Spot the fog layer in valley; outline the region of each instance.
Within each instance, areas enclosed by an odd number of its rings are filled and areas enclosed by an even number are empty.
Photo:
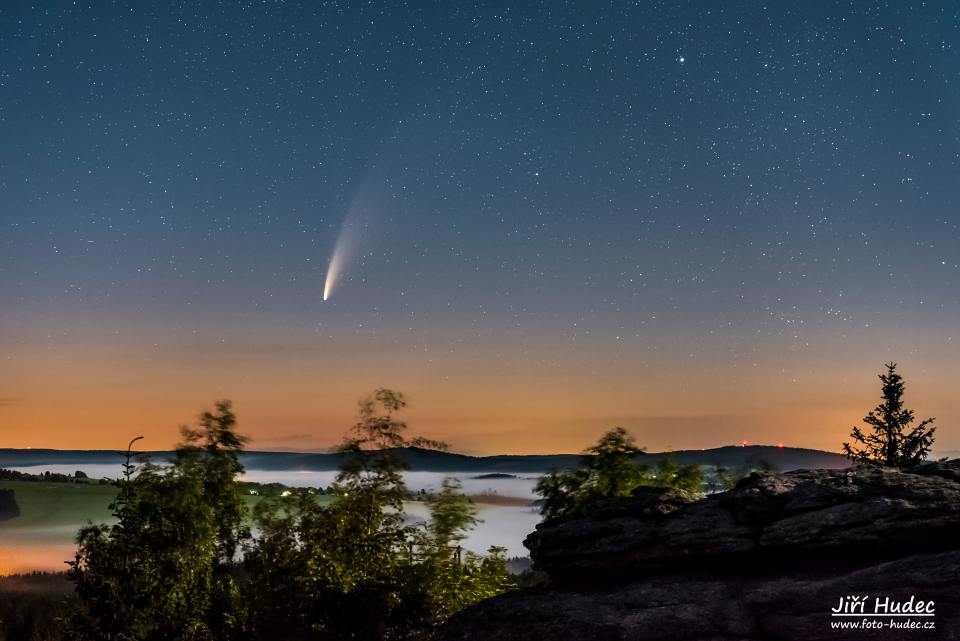
[[[490,546],[505,547],[509,557],[528,555],[521,542],[541,518],[535,507],[527,505],[494,505],[495,497],[514,497],[532,501],[536,497],[533,492],[536,476],[519,474],[514,478],[479,478],[473,473],[408,472],[404,475],[409,489],[414,492],[437,490],[445,477],[451,476],[461,480],[464,493],[476,497],[481,520],[462,544],[468,550],[484,554]],[[4,529],[14,525],[15,519],[0,527],[0,537],[3,541],[0,551],[0,572],[65,569],[64,561],[73,558],[75,532],[85,523],[53,528],[18,528],[5,533]],[[337,472],[247,470],[241,480],[263,483],[280,483],[293,487],[328,487],[334,482]],[[79,469],[92,478],[117,478],[123,471],[119,464],[88,464],[80,465],[58,464],[15,468],[33,474],[50,473],[72,474]],[[408,502],[405,507],[410,522],[420,522],[428,517],[427,506],[420,502]]]

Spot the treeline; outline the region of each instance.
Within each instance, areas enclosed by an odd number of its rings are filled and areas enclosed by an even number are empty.
[[[318,487],[290,486],[277,482],[263,483],[252,481],[237,481],[237,487],[242,494],[246,494],[266,497],[279,496],[284,497],[304,493],[317,496],[332,495],[338,491],[335,484],[325,487]],[[4,468],[0,468],[0,481],[16,481],[62,483],[96,483],[108,485],[114,482],[109,478],[97,479],[92,479],[85,473],[79,470],[72,474],[65,474],[46,471],[39,473],[32,473]],[[411,501],[425,501],[430,494],[424,490],[413,491],[404,489],[404,499]]]
[[[0,576],[0,641],[59,641],[64,638],[60,619],[66,612],[69,606],[68,593],[71,587],[63,573],[34,572],[20,575]]]
[[[303,494],[315,496],[334,496],[338,491],[336,483],[326,487],[319,486],[315,487],[305,486],[289,486],[278,482],[264,483],[248,481],[239,481],[238,486],[241,493],[266,497],[286,497]],[[416,490],[404,489],[403,494],[403,501],[427,501],[432,494],[424,489]]]
[[[360,418],[341,447],[344,458],[329,501],[318,502],[315,491],[263,498],[249,516],[236,478],[243,470],[238,458],[244,447],[230,402],[224,401],[200,417],[199,429],[186,429],[171,465],[161,467],[128,454],[112,510],[117,524],[85,526],[78,535],[78,549],[68,574],[75,587],[74,602],[62,618],[63,638],[79,640],[246,640],[426,640],[440,623],[461,608],[511,588],[503,549],[491,549],[487,557],[464,552],[459,544],[476,521],[476,509],[452,478],[445,481],[441,491],[427,498],[430,517],[425,526],[406,525],[403,512],[403,463],[388,450],[409,446],[441,448],[444,444],[405,437],[406,425],[395,416],[406,404],[401,394],[380,389],[361,405]]]
[[[73,483],[87,483],[91,482],[87,474],[81,471],[76,471],[73,475],[67,474],[55,473],[47,471],[36,474],[28,473],[10,469],[0,468],[0,481],[17,481],[40,482]],[[106,479],[99,481],[103,483],[110,483]]]
[[[595,444],[584,451],[579,467],[571,470],[556,470],[540,478],[534,489],[541,497],[541,511],[546,518],[562,517],[574,513],[580,508],[595,502],[618,497],[626,497],[639,487],[669,487],[696,496],[702,495],[705,489],[704,477],[701,467],[695,464],[679,465],[669,458],[660,459],[653,467],[637,462],[637,457],[643,452],[643,448],[637,446],[633,437],[623,427],[616,427],[605,433]]]

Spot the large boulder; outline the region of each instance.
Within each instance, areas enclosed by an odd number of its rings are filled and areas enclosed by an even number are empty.
[[[730,491],[695,500],[671,490],[644,488],[631,497],[596,504],[568,517],[544,521],[526,540],[535,568],[548,578],[540,587],[512,592],[476,605],[453,618],[437,637],[442,640],[538,641],[547,639],[715,641],[866,639],[960,639],[960,461],[927,465],[908,473],[875,466],[857,466],[841,470],[808,470],[750,475]],[[852,613],[839,607],[854,597],[863,597]],[[902,603],[901,611],[890,617],[892,606]]]
[[[0,489],[0,522],[20,516],[20,510],[15,498],[14,490],[10,489]]]

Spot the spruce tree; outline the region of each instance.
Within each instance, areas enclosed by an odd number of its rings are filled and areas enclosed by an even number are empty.
[[[926,458],[934,439],[935,428],[931,426],[935,418],[927,418],[914,427],[910,427],[915,418],[913,411],[905,408],[902,400],[905,388],[903,378],[896,371],[896,362],[886,363],[887,373],[879,375],[882,385],[882,402],[863,419],[872,431],[866,434],[857,426],[852,429],[851,436],[854,443],[843,443],[843,453],[855,462],[878,462],[890,467],[903,469],[912,467],[920,463]]]

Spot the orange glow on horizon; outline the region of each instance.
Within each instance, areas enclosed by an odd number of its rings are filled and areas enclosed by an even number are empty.
[[[543,368],[536,359],[510,360],[515,348],[507,343],[496,350],[477,349],[461,357],[428,362],[415,347],[334,342],[307,349],[284,343],[222,349],[218,345],[140,346],[111,351],[92,339],[40,354],[12,351],[12,358],[0,364],[0,448],[123,449],[132,436],[144,434],[143,449],[167,449],[179,441],[179,430],[220,397],[234,400],[241,432],[251,437],[250,449],[315,449],[336,446],[356,419],[356,400],[381,385],[402,391],[411,402],[404,415],[410,433],[448,441],[452,450],[471,454],[580,452],[607,429],[620,424],[650,451],[709,448],[740,442],[770,443],[837,451],[855,424],[878,402],[880,358],[835,358],[831,367],[818,372],[819,362],[796,362],[786,375],[775,358],[767,366],[730,369],[718,358],[695,370],[665,357],[640,364],[588,347]],[[950,429],[950,417],[960,415],[960,401],[951,394],[952,355],[944,353],[923,368],[913,363],[901,364],[907,383],[907,403],[920,417],[938,416],[937,452],[960,449],[960,432]],[[548,344],[537,353],[550,353]]]

